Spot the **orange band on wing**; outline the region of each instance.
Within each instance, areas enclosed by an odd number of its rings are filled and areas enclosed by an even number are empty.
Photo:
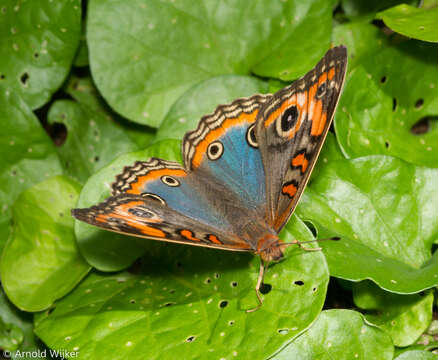
[[[155,180],[160,177],[165,175],[176,176],[182,177],[187,175],[186,171],[181,169],[162,169],[158,170],[153,170],[147,173],[146,175],[138,177],[137,181],[131,184],[131,188],[125,192],[135,194],[141,194],[144,189],[145,184],[150,181]]]
[[[292,159],[292,166],[295,167],[301,166],[303,174],[306,170],[308,165],[308,161],[305,157],[305,155],[303,152]]]
[[[333,67],[329,70],[328,75],[328,79],[330,80],[334,77],[335,73],[335,68]]]
[[[197,242],[201,241],[201,240],[195,237],[193,232],[187,229],[184,229],[180,231],[180,235],[189,240],[193,241],[197,241]]]
[[[106,215],[102,214],[101,214],[96,217],[96,221],[103,222],[101,223],[106,223],[108,222],[108,218],[117,218],[123,220],[126,225],[131,226],[131,227],[141,231],[144,234],[148,236],[154,237],[165,238],[166,236],[165,232],[159,229],[145,225],[135,221],[133,221],[124,216],[115,213],[111,213]]]
[[[222,242],[220,242],[218,238],[214,235],[210,235],[212,234],[208,235],[207,239],[212,242],[216,244],[222,244]]]
[[[296,193],[297,191],[297,187],[293,184],[285,184],[282,188],[282,192],[292,198]]]
[[[259,108],[249,114],[245,113],[241,113],[238,117],[226,119],[219,128],[213,130],[197,145],[195,149],[195,153],[192,160],[192,167],[197,168],[201,164],[203,156],[206,154],[208,145],[213,141],[224,135],[229,128],[241,124],[248,123],[252,123],[255,121]]]

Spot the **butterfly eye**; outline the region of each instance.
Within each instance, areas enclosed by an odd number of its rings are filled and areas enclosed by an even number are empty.
[[[276,127],[277,132],[279,136],[283,137],[287,137],[295,126],[297,122],[298,116],[298,111],[296,106],[291,106],[282,114],[281,119],[277,120]]]
[[[180,182],[176,179],[175,178],[168,175],[165,175],[161,177],[161,181],[165,184],[171,187],[176,187],[180,185]]]
[[[316,96],[318,99],[325,95],[327,88],[326,82],[325,82],[319,86],[317,90]]]
[[[146,198],[151,198],[149,199],[155,200],[159,202],[163,205],[166,205],[166,202],[159,196],[155,194],[151,193],[142,193],[141,195]]]
[[[258,145],[257,140],[255,134],[255,123],[248,128],[246,135],[246,138],[249,145],[255,148],[258,148]]]
[[[215,160],[219,159],[222,156],[224,149],[222,142],[216,141],[214,142],[213,142],[208,146],[207,153],[209,159],[211,160]]]

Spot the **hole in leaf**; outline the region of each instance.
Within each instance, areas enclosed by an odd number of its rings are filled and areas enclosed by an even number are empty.
[[[12,176],[16,176],[17,175],[17,171],[16,170],[12,170],[11,174]]]
[[[387,81],[387,77],[386,76],[382,76],[380,80],[380,81],[382,84],[386,82]]]
[[[278,333],[282,335],[285,335],[289,333],[289,329],[285,328],[287,329],[278,329]]]
[[[99,157],[97,156],[95,156],[94,159],[95,162],[98,162],[99,161]]]
[[[296,280],[298,281],[294,281],[294,284],[299,286],[303,286],[304,284],[305,283],[301,280]]]
[[[176,290],[172,289],[168,292],[171,294],[175,293],[175,291]]]
[[[165,307],[169,307],[173,305],[175,305],[175,303],[173,302],[167,302],[169,303],[165,303],[164,306]]]
[[[33,55],[36,60],[39,56],[39,53],[37,52],[36,51]]]
[[[57,146],[61,146],[65,143],[67,136],[67,129],[65,125],[61,123],[55,123],[52,125],[48,125],[47,127],[47,131],[49,135],[52,139],[55,145]]]
[[[312,233],[315,238],[317,237],[317,230],[312,222],[308,221],[304,221],[305,224]]]
[[[136,302],[136,300],[135,299],[131,299],[130,302],[131,304],[135,304]]]
[[[272,285],[263,283],[262,284],[259,291],[260,291],[260,293],[264,294],[264,295],[269,293],[272,289]]]
[[[187,342],[192,342],[197,338],[195,336],[191,336],[187,338],[186,341]]]
[[[4,74],[0,74],[0,80],[4,80],[5,79],[5,75]]]
[[[421,135],[426,133],[430,131],[430,122],[433,121],[438,121],[438,116],[427,116],[418,120],[411,128],[411,133],[415,135]]]
[[[314,292],[318,289],[315,287],[313,287],[312,290]]]
[[[20,80],[23,86],[27,86],[29,78],[29,74],[26,72],[25,72],[20,76]]]
[[[223,300],[219,303],[219,307],[221,308],[225,308],[228,304],[228,301],[224,300]]]
[[[220,275],[218,274],[220,273],[215,273],[214,276],[217,280],[218,279]]]
[[[392,107],[392,111],[395,112],[397,108],[397,99],[395,98],[393,98],[392,101],[393,102]]]
[[[235,320],[230,320],[228,323],[229,326],[233,326],[235,322],[233,321]]]
[[[208,278],[203,282],[207,284],[211,283],[211,279],[209,278]]]
[[[238,285],[239,284],[235,281],[234,281],[231,283],[232,287],[237,287]]]
[[[415,104],[415,108],[419,109],[420,108],[423,106],[424,102],[424,100],[420,98],[420,99],[417,100]]]
[[[385,141],[385,147],[388,149],[390,145],[388,141]]]

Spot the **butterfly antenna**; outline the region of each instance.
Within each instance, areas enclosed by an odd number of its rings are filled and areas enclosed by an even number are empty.
[[[341,238],[337,236],[332,237],[305,241],[294,240],[291,242],[281,243],[276,244],[276,246],[282,246],[287,245],[285,246],[297,245],[302,249],[306,251],[319,251],[323,249],[319,247],[317,248],[308,248],[303,246],[303,244],[315,242],[326,241],[330,240],[332,241],[336,241],[341,240]]]
[[[247,313],[255,312],[256,311],[262,306],[263,302],[263,300],[260,293],[260,288],[263,283],[265,266],[265,263],[263,259],[260,259],[260,266],[258,280],[255,289],[258,301],[258,305],[254,308],[246,310]]]

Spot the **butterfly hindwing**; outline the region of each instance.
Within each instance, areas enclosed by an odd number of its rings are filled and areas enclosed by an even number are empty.
[[[337,47],[328,51],[322,60],[308,73],[302,78],[278,92],[261,108],[257,118],[256,132],[266,176],[267,207],[266,220],[278,233],[284,225],[292,213],[306,185],[331,123],[343,84],[346,70],[347,58],[345,47]]]
[[[75,218],[107,230],[129,235],[164,241],[182,243],[200,246],[245,251],[250,250],[249,246],[234,235],[217,229],[179,213],[158,201],[151,198],[133,194],[122,193],[107,199],[103,202],[90,208],[80,209],[74,209],[72,213]]]

